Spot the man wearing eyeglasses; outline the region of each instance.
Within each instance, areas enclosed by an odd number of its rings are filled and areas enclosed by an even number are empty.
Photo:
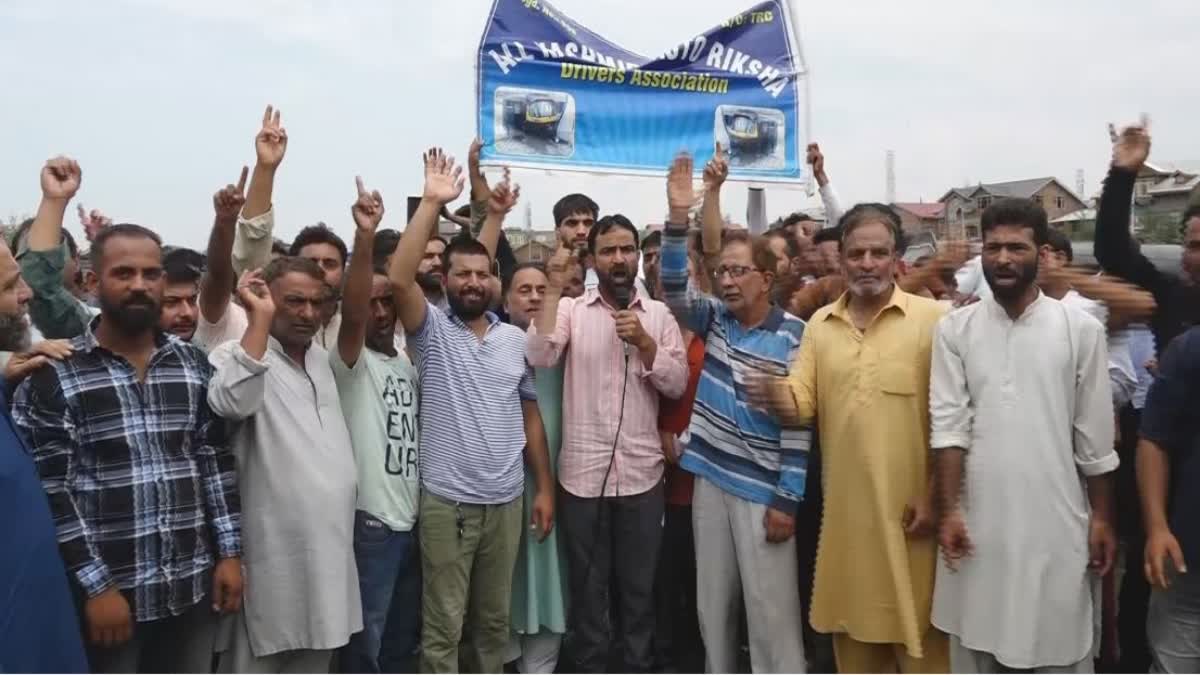
[[[715,276],[720,299],[688,289],[687,254],[687,212],[696,199],[692,184],[692,159],[684,154],[675,159],[668,178],[669,219],[664,231],[660,273],[666,302],[680,322],[706,341],[706,355],[689,428],[690,439],[679,464],[696,476],[692,506],[697,574],[697,605],[709,672],[734,672],[738,667],[738,607],[745,600],[751,661],[754,672],[805,672],[797,551],[791,543],[797,511],[804,492],[810,431],[783,428],[766,412],[752,406],[742,383],[755,372],[784,376],[800,343],[804,322],[771,304],[771,290],[776,278],[776,258],[767,240],[739,231],[726,231]],[[720,220],[706,220],[706,240],[720,240]]]

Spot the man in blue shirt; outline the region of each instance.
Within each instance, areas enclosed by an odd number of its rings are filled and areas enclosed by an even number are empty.
[[[0,672],[87,672],[78,619],[72,602],[65,571],[59,552],[49,506],[31,455],[16,431],[8,411],[7,391],[15,383],[0,379],[0,513],[0,541],[5,542],[0,559],[0,662]],[[6,246],[0,243],[0,350],[12,351],[28,342],[28,328],[24,314],[32,292],[21,277],[17,263]],[[15,355],[7,374],[27,374],[25,364],[36,368],[45,355],[26,361]]]
[[[1200,394],[1200,326],[1189,330],[1173,340],[1161,359],[1158,376],[1149,391],[1142,416],[1137,462],[1137,470],[1146,534],[1144,572],[1153,589],[1146,626],[1152,660],[1151,672],[1195,672],[1200,669],[1200,631],[1196,631],[1196,618],[1200,608],[1200,576],[1188,574],[1187,561],[1200,562],[1200,492],[1196,489],[1200,484],[1200,421],[1194,413]]]

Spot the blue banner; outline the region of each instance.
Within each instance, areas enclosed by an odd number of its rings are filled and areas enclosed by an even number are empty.
[[[480,157],[487,163],[520,167],[643,175],[664,175],[677,151],[685,148],[695,156],[698,171],[720,143],[730,154],[730,178],[764,182],[798,182],[806,179],[801,108],[805,71],[785,0],[765,1],[700,35],[674,46],[657,58],[647,59],[615,45],[567,17],[545,0],[495,0],[480,45],[477,68],[478,134],[485,144]]]

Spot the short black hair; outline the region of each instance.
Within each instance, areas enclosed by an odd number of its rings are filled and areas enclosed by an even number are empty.
[[[1064,254],[1068,263],[1073,262],[1073,246],[1068,236],[1060,230],[1056,229],[1050,229],[1047,238],[1047,242],[1051,250],[1055,252]]]
[[[829,242],[837,243],[840,250],[842,237],[842,230],[840,226],[834,226],[820,229],[813,235],[813,245]]]
[[[1003,198],[994,202],[982,212],[980,224],[982,237],[986,240],[988,232],[1000,226],[1018,226],[1033,230],[1035,245],[1039,247],[1047,244],[1049,235],[1048,217],[1043,207],[1030,199],[1018,198]]]
[[[376,232],[373,241],[373,267],[377,267],[381,265],[386,265],[388,257],[394,253],[398,246],[401,237],[401,233],[393,229],[384,229]]]
[[[287,243],[278,238],[274,238],[272,243],[271,254],[279,256],[289,256],[289,247]]]
[[[627,230],[632,234],[635,247],[639,246],[639,236],[636,228],[628,218],[621,214],[613,214],[599,219],[591,229],[588,235],[588,252],[593,255],[595,254],[595,247],[598,236],[605,234],[614,229],[618,228]]]
[[[799,244],[794,234],[790,230],[783,227],[769,229],[764,235],[765,239],[780,238],[785,242],[785,246],[788,258],[793,259],[800,257],[801,251]],[[729,230],[726,234],[734,232],[741,232],[736,230]]]
[[[515,266],[512,273],[508,278],[504,280],[502,292],[505,296],[511,290],[512,284],[517,274],[522,271],[529,269],[536,270],[548,277],[547,269],[541,262],[524,262]]]
[[[306,246],[314,244],[328,244],[334,246],[340,253],[342,266],[346,264],[348,257],[348,248],[344,241],[323,222],[318,222],[317,224],[303,228],[293,241],[287,254],[291,257],[300,256],[300,251]]]
[[[594,218],[598,218],[599,207],[592,199],[580,193],[573,193],[563,197],[553,206],[553,213],[555,229],[557,229],[566,218],[577,213],[588,213]]]
[[[450,269],[450,263],[452,255],[481,255],[487,257],[489,261],[489,271],[491,268],[491,262],[492,258],[486,247],[478,240],[469,236],[455,236],[447,246],[442,255],[442,260],[443,268],[447,274]]]
[[[109,240],[115,237],[140,238],[150,239],[161,251],[162,241],[158,234],[143,226],[129,223],[121,223],[102,228],[92,241],[90,252],[91,262],[95,269],[101,269],[100,261],[103,257],[104,250]]]
[[[781,221],[781,227],[785,227],[789,228],[802,222],[811,221],[815,221],[814,218],[803,212],[798,211],[788,215]]]
[[[284,256],[276,259],[268,264],[263,273],[264,280],[268,285],[289,273],[300,273],[311,277],[326,286],[324,272],[318,264],[309,259],[296,256]]]
[[[196,283],[200,280],[204,265],[204,256],[198,252],[188,248],[174,247],[163,255],[163,269],[167,284]]]
[[[887,204],[866,202],[857,204],[845,213],[840,219],[837,228],[840,232],[841,244],[839,248],[844,247],[845,240],[855,229],[872,222],[885,224],[892,234],[895,246],[895,254],[899,256],[903,255],[907,248],[907,239],[903,230],[899,214]]]
[[[662,232],[659,230],[655,230],[648,233],[641,241],[641,247],[643,250],[649,248],[662,248]]]

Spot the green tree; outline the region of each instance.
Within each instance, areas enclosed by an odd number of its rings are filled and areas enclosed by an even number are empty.
[[[1139,216],[1139,222],[1141,226],[1141,240],[1149,244],[1178,244],[1182,241],[1178,217],[1171,214],[1155,213]]]

